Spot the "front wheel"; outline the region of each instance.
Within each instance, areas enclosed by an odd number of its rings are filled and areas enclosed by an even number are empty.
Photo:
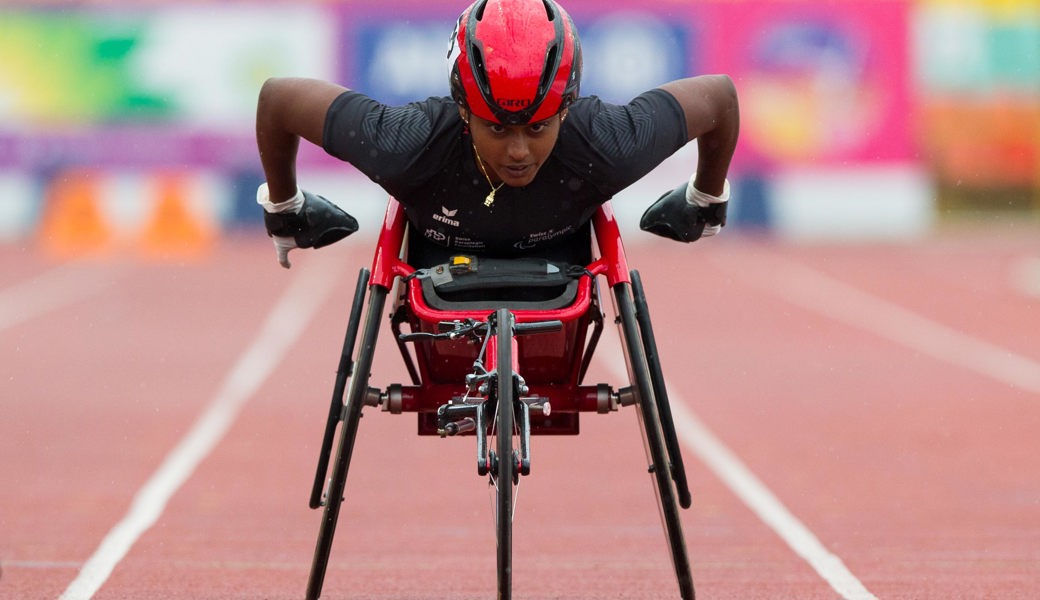
[[[512,367],[512,314],[506,309],[499,309],[496,315],[497,330],[496,339],[496,415],[495,424],[497,465],[493,465],[495,476],[494,481],[496,488],[496,519],[498,598],[502,600],[510,600],[511,594],[513,493],[518,473],[513,445],[515,391]]]

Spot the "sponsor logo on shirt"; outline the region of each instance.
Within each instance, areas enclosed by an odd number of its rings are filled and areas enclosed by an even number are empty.
[[[574,225],[569,225],[559,230],[551,229],[547,231],[542,231],[530,234],[527,239],[515,243],[514,247],[521,250],[531,249],[542,243],[548,242],[556,239],[562,236],[569,235],[575,231]]]
[[[480,240],[474,240],[470,238],[462,237],[456,237],[451,243],[452,247],[459,249],[472,250],[474,251],[486,249],[486,243]]]
[[[459,210],[450,210],[442,206],[441,209],[441,213],[435,213],[431,216],[434,220],[453,227],[459,227],[461,223],[453,218]]]

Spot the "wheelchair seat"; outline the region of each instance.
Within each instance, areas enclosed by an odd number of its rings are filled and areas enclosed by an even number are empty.
[[[447,262],[419,272],[424,299],[430,307],[440,310],[493,310],[499,307],[506,307],[515,310],[550,310],[562,308],[573,303],[577,296],[578,278],[584,274],[584,268],[556,264],[540,258],[484,259],[470,255],[455,255]]]
[[[450,252],[444,248],[431,244],[423,238],[410,233],[408,243],[409,263],[419,268],[415,276],[420,279],[425,303],[433,309],[448,311],[471,310],[492,310],[502,307],[518,310],[555,310],[571,305],[577,297],[579,278],[586,274],[585,265],[591,261],[591,246],[590,227],[587,226],[568,243],[548,248],[537,253],[506,257],[496,257]]]

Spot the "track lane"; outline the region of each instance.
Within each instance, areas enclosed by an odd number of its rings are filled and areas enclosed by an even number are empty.
[[[879,597],[947,598],[975,596],[980,589],[999,590],[1000,597],[1028,597],[1033,593],[1028,581],[1036,576],[1036,503],[1040,489],[1026,474],[1039,447],[1033,439],[1040,417],[1034,394],[997,381],[984,372],[952,366],[866,330],[787,302],[774,276],[777,256],[830,271],[851,285],[890,291],[897,297],[911,289],[917,304],[958,304],[953,311],[966,312],[994,290],[983,286],[975,296],[962,293],[951,299],[943,285],[949,275],[931,262],[925,270],[903,269],[898,279],[888,267],[884,285],[856,267],[867,262],[864,257],[888,252],[896,264],[912,264],[922,256],[912,248],[843,249],[839,248],[786,249],[764,244],[718,251],[705,263],[692,263],[693,276],[717,283],[705,304],[725,308],[716,321],[698,320],[702,333],[714,340],[705,355],[709,361],[741,328],[769,332],[755,340],[742,337],[743,361],[718,361],[716,368],[704,370],[697,388],[716,391],[717,402],[706,396],[694,404],[710,424],[825,541]],[[993,344],[1017,340],[1020,329],[1037,331],[1038,315],[1012,300],[999,305],[1015,316],[988,329],[968,329]],[[980,280],[994,271],[992,260],[980,260],[981,273],[960,273]],[[1036,247],[1028,241],[1011,255]]]
[[[1000,590],[1002,597],[1026,597],[1036,576],[1035,482],[1023,477],[1037,448],[1026,436],[1037,429],[1035,399],[789,303],[775,293],[745,281],[766,256],[783,256],[905,306],[928,305],[923,290],[937,289],[947,303],[935,319],[971,312],[945,294],[951,276],[918,249],[879,248],[898,264],[920,264],[903,278],[850,277],[873,262],[842,248],[825,251],[721,241],[703,261],[680,246],[629,249],[633,263],[643,272],[656,322],[681,322],[694,339],[661,333],[666,374],[679,395],[878,597],[948,598]],[[54,398],[69,398],[73,387],[123,398],[74,415],[92,424],[94,437],[73,426],[55,432],[62,441],[49,456],[27,455],[24,448],[55,423],[30,409],[61,404],[20,403],[15,419],[37,435],[8,436],[24,460],[3,462],[4,476],[20,482],[18,494],[0,494],[5,534],[0,540],[1,598],[55,598],[105,531],[142,481],[200,410],[283,282],[263,243],[243,249],[229,249],[212,263],[131,276],[129,286],[8,330],[4,339],[41,339],[33,329],[45,322],[79,340],[52,356],[40,340],[8,363],[33,375]],[[319,516],[305,505],[356,267],[369,257],[342,250],[347,267],[338,288],[342,302],[331,301],[228,433],[116,570],[96,598],[299,598],[302,592]],[[487,491],[473,471],[469,440],[418,439],[410,416],[366,415],[348,487],[348,500],[326,587],[328,597],[412,598],[484,598],[493,587],[493,536]],[[585,420],[580,438],[535,439],[535,471],[521,486],[516,562],[518,597],[668,597],[674,587],[632,413]],[[689,453],[695,508],[683,514],[700,598],[834,598],[834,591]],[[129,382],[72,377],[79,385],[47,380],[38,355],[65,358],[96,355],[87,365],[141,369]],[[46,505],[56,488],[21,482],[60,463],[79,476],[60,482],[80,500],[75,519],[66,504]],[[106,325],[126,321],[169,343],[151,352],[124,334],[97,335],[101,314]],[[994,330],[970,329],[995,344],[1014,345],[1016,329],[996,320]],[[689,272],[697,291],[661,290],[669,272]],[[211,333],[208,346],[190,346],[185,321]],[[134,385],[178,391],[143,404]],[[110,410],[121,415],[108,431],[91,416]],[[315,392],[289,402],[301,380],[313,383]],[[100,444],[121,439],[136,452],[102,450]],[[184,303],[185,291],[205,289],[206,301]],[[93,443],[98,455],[82,461],[73,452]],[[1031,310],[1007,304],[1021,324]],[[157,301],[145,291],[157,287],[166,294]],[[989,296],[960,294],[967,304]],[[145,413],[162,406],[161,420]],[[392,353],[376,364],[395,364]],[[401,380],[390,372],[377,381]],[[156,324],[166,314],[174,324]]]
[[[228,248],[223,263],[147,266],[131,262],[116,266],[131,272],[101,293],[24,321],[2,333],[6,376],[2,380],[0,454],[14,459],[0,461],[0,478],[17,484],[0,493],[0,513],[5,519],[4,535],[0,539],[0,562],[5,566],[0,595],[12,593],[14,598],[56,598],[129,504],[132,496],[188,426],[237,349],[237,332],[253,332],[267,299],[236,298],[235,311],[213,310],[214,297],[224,293],[217,285],[231,269],[249,273],[240,250]],[[51,262],[39,258],[40,271],[52,268]],[[266,283],[252,286],[253,294],[263,294]],[[91,273],[99,267],[88,262],[81,267]]]
[[[172,504],[160,524],[143,538],[96,598],[138,596],[163,588],[165,598],[234,597],[300,598],[320,517],[305,507],[324,407],[300,410],[280,395],[257,398],[228,436],[224,446],[205,463]],[[494,541],[487,483],[475,475],[472,439],[417,438],[414,434],[414,418],[366,411],[347,488],[347,498],[326,582],[326,598],[485,598],[494,588]],[[580,438],[536,438],[534,473],[520,484],[515,565],[517,597],[622,598],[671,597],[675,587],[642,453],[633,412],[588,419]],[[746,515],[724,487],[701,472],[697,507],[685,516],[697,574],[716,572],[733,597],[768,597],[777,588],[769,573],[804,597],[829,597],[825,584],[776,540],[764,526]],[[279,440],[308,440],[314,443],[278,445],[278,458],[256,467],[262,444],[273,437]],[[300,365],[283,370],[286,377],[317,372]],[[742,571],[747,560],[757,565],[753,578]],[[761,595],[748,595],[748,589],[759,586]],[[713,526],[690,529],[706,519]],[[187,579],[205,583],[185,588]]]
[[[310,558],[318,515],[304,509],[316,446],[298,455],[293,447],[263,448],[256,443],[275,422],[280,437],[291,422],[311,431],[299,438],[316,445],[342,326],[330,327],[326,323],[344,323],[347,298],[315,319],[316,330],[303,336],[311,350],[293,349],[293,364],[285,364],[273,378],[283,392],[299,381],[321,381],[308,428],[296,404],[286,403],[283,394],[268,400],[264,389],[252,402],[274,410],[251,423],[248,410],[222,445],[175,498],[156,527],[145,534],[96,598],[138,597],[160,588],[166,597],[298,597]],[[328,593],[360,591],[366,597],[442,597],[448,589],[453,597],[484,597],[493,586],[493,536],[486,484],[473,474],[472,440],[415,439],[412,418],[374,413],[365,421],[348,488],[348,501],[329,574]],[[522,485],[521,522],[517,540],[518,594],[533,597],[651,597],[674,594],[674,583],[632,412],[590,420],[580,438],[538,439],[536,473]],[[759,558],[758,577],[772,572],[792,586],[827,597],[826,585],[757,523],[738,511],[738,516],[715,517],[716,526],[728,532],[741,531],[762,539],[752,544],[741,541],[725,560],[715,530],[702,540],[688,532],[691,545],[704,549],[695,559],[722,571],[727,581],[749,553]],[[250,464],[270,464],[263,454],[277,451],[276,465],[292,456],[294,485],[287,486],[272,473],[270,482]],[[715,483],[717,500],[705,503],[713,511],[734,504],[727,491]],[[315,373],[321,366],[313,345],[326,347],[325,379]],[[747,598],[747,579],[737,579],[733,593]],[[229,474],[249,469],[249,476],[230,477],[237,485],[228,486]],[[395,357],[384,350],[383,364],[396,364]],[[271,523],[294,523],[274,529],[254,526]],[[402,380],[400,373],[381,378],[384,382]],[[415,502],[436,493],[436,503]]]
[[[165,458],[158,469],[138,491],[128,512],[109,532],[62,596],[61,600],[89,600],[107,579],[141,536],[149,530],[161,516],[168,502],[193,475],[196,468],[221,443],[226,432],[238,417],[239,413],[264,383],[270,373],[313,316],[314,311],[331,289],[334,278],[328,257],[321,257],[310,268],[298,268],[288,287],[260,325],[258,335],[251,340],[197,420]]]
[[[91,376],[106,371],[103,364],[109,350],[125,355],[133,342],[122,328],[134,318],[117,321],[122,299],[116,286],[101,286],[89,297],[46,299],[47,307],[21,301],[9,305],[14,316],[0,333],[4,368],[0,383],[0,457],[0,478],[4,483],[0,497],[0,518],[3,524],[0,540],[0,561],[4,568],[0,594],[14,598],[57,597],[66,577],[71,578],[96,534],[95,514],[106,514],[111,503],[121,501],[133,488],[122,479],[123,474],[145,466],[118,445],[124,438],[124,425],[139,416],[133,405],[116,418],[107,409],[113,396],[133,396],[135,380]],[[62,265],[16,251],[18,267],[4,273],[6,298],[16,289],[15,296],[30,300],[42,288],[53,294],[66,282],[80,281],[85,274],[100,277],[110,268],[89,263],[81,265]],[[95,437],[93,443],[85,443],[83,432],[89,429]],[[46,279],[50,284],[38,289],[34,283]],[[93,394],[84,383],[92,377]],[[111,460],[112,455],[121,455],[120,465]],[[141,444],[141,454],[147,454],[147,444]],[[5,267],[12,254],[5,253]]]

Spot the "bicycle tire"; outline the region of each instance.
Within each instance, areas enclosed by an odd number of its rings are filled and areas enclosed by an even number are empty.
[[[512,370],[512,315],[508,309],[498,309],[496,316],[496,395],[497,409],[496,426],[498,462],[496,473],[496,527],[498,596],[499,600],[511,600],[512,553],[512,527],[514,476],[516,472],[513,449],[514,405],[514,380]]]

